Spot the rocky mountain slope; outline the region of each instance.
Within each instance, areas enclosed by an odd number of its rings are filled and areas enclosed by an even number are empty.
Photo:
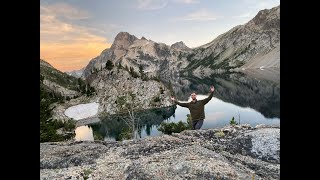
[[[193,49],[189,48],[182,42],[178,42],[170,46],[163,43],[158,43],[143,37],[140,39],[126,32],[120,32],[116,37],[111,47],[105,50],[98,56],[90,61],[83,73],[83,78],[87,77],[97,69],[103,69],[108,59],[116,65],[120,64],[124,67],[133,68],[137,73],[141,65],[144,72],[149,76],[160,76],[162,80],[166,81],[172,78],[178,77],[179,73],[190,73],[199,77],[208,76],[213,73],[219,73],[227,71],[231,69],[253,68],[268,67],[280,67],[280,5],[271,9],[261,10],[254,18],[244,25],[237,26],[208,43],[199,47]]]
[[[166,77],[170,74],[173,74],[178,72],[177,70],[186,66],[187,64],[186,57],[192,51],[182,42],[178,42],[170,46],[163,43],[157,43],[151,40],[148,40],[143,37],[140,39],[126,32],[121,32],[116,36],[112,45],[109,49],[105,49],[100,55],[95,58],[91,60],[84,70],[83,77],[86,78],[96,69],[103,69],[107,60],[111,61],[116,65],[120,64],[124,67],[133,68],[137,72],[139,72],[139,66],[142,66],[143,71],[147,74],[148,77],[156,76],[160,75]]]
[[[280,67],[280,5],[271,9],[261,10],[254,18],[244,25],[240,25],[233,28],[227,32],[219,36],[211,42],[209,43],[194,49],[192,54],[189,55],[190,64],[183,71],[189,71],[198,76],[207,76],[216,72],[223,72],[230,69],[239,68],[259,68],[262,66],[266,68],[269,67]]]
[[[81,95],[81,90],[80,92],[77,86],[78,82],[77,79],[59,71],[45,61],[40,59],[40,122],[40,142],[55,141],[61,141],[74,137],[74,132],[75,124],[73,121],[69,121],[69,119],[58,119],[59,121],[54,117],[52,115],[52,110],[55,104],[61,103],[71,98]]]
[[[54,103],[51,103],[49,109],[55,107],[52,112],[52,119],[59,120],[65,122],[69,119],[64,113],[66,105],[83,102],[87,102],[91,100],[94,92],[94,88],[90,87],[87,82],[79,78],[76,78],[60,71],[55,68],[46,61],[40,59],[40,89],[41,93],[48,94],[49,97],[55,99]],[[46,101],[45,99],[40,101]]]
[[[71,76],[56,69],[51,65],[47,62],[41,59],[40,60],[40,77],[42,81],[42,83],[45,87],[48,90],[65,97],[69,97],[72,98],[81,95],[79,91],[77,78]]]
[[[172,136],[166,135],[141,139],[118,142],[111,141],[77,142],[40,143],[40,179],[140,179],[253,179],[275,179],[280,179],[280,127],[270,127],[259,125],[254,128],[247,125],[238,125],[233,127],[229,126],[219,129],[198,130],[194,131],[190,130],[175,134],[175,132]]]
[[[87,81],[96,89],[97,95],[97,101],[95,101],[99,103],[99,107],[98,114],[102,113],[113,114],[120,111],[126,111],[122,102],[126,101],[128,103],[133,106],[133,109],[146,109],[160,107],[166,107],[172,105],[169,98],[170,96],[170,92],[162,83],[155,80],[147,80],[145,81],[138,77],[134,77],[126,70],[122,68],[120,69],[115,67],[110,70],[103,70],[93,74],[87,77]]]

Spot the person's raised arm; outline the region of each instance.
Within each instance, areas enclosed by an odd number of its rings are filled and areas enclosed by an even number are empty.
[[[203,99],[203,103],[206,104],[212,99],[214,90],[214,86],[211,86],[210,89],[210,94],[207,98]]]
[[[173,97],[171,97],[171,100],[176,104],[177,104],[182,107],[187,107],[188,108],[189,103],[183,103],[179,102]]]

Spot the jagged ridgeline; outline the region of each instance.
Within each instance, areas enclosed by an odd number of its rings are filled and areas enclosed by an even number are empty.
[[[83,72],[82,77],[86,78],[97,69],[103,69],[106,65],[108,59],[115,65],[120,64],[124,67],[132,68],[135,72],[139,72],[139,66],[145,72],[147,76],[160,76],[162,80],[167,81],[172,78],[179,76],[179,74],[188,75],[192,75],[200,77],[209,77],[211,74],[238,71],[244,69],[253,69],[262,67],[267,68],[280,68],[280,5],[271,9],[262,10],[251,20],[243,25],[239,25],[220,35],[210,42],[201,46],[194,48],[189,48],[182,42],[178,42],[171,45],[167,45],[163,43],[154,42],[143,37],[139,38],[126,32],[122,32],[118,33],[111,47],[102,51],[100,55],[92,59]]]

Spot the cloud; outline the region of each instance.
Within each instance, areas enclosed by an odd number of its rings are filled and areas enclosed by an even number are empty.
[[[174,20],[183,21],[210,21],[215,20],[219,17],[215,15],[211,12],[210,12],[206,9],[200,9],[200,10],[193,12],[182,17],[177,18]]]
[[[197,0],[173,0],[173,2],[185,4],[195,4],[201,2]]]
[[[164,0],[138,0],[138,9],[149,10],[156,10],[164,8],[169,4],[169,2],[177,3],[182,4],[195,4],[200,2],[197,0]]]
[[[40,14],[54,14],[71,20],[80,19],[86,19],[90,18],[90,16],[88,12],[84,10],[75,8],[66,3],[60,3],[57,3],[46,6],[40,6]]]
[[[67,5],[57,4],[59,5],[41,6],[40,7],[40,57],[48,62],[61,71],[79,69],[87,65],[89,60],[97,56],[105,49],[111,46],[111,44],[107,42],[107,38],[97,35],[98,32],[102,33],[103,30],[73,24],[72,22],[66,22],[65,15],[67,19],[80,19],[85,17],[89,17],[88,15],[84,16],[84,14],[78,13],[78,10]],[[68,7],[70,10],[57,10],[57,7]],[[61,13],[63,14],[56,14]]]
[[[148,10],[154,10],[161,9],[167,6],[168,2],[168,0],[138,0],[138,7],[139,9]]]

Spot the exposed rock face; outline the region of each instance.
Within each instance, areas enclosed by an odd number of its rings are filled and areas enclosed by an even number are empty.
[[[45,80],[44,79],[43,84],[53,91],[58,93],[62,95],[63,96],[69,97],[73,97],[81,95],[78,91],[71,90],[60,85],[54,82],[52,82],[49,80]]]
[[[97,73],[91,75],[87,78],[91,85],[95,87],[98,96],[97,102],[100,104],[98,112],[99,114],[104,113],[113,114],[121,110],[120,102],[122,98],[127,98],[128,94],[133,94],[135,97],[133,103],[135,108],[146,109],[158,107],[165,107],[173,105],[170,100],[170,93],[168,89],[161,83],[154,80],[143,81],[139,78],[135,78],[130,75],[128,71],[121,69],[118,70],[115,68],[111,70],[100,71]]]
[[[95,88],[96,94],[90,98],[84,97],[80,97],[76,99],[73,99],[63,104],[57,105],[53,112],[53,117],[60,119],[68,119],[66,112],[67,108],[72,108],[77,105],[87,103],[98,103],[98,113],[91,117],[95,117],[104,116],[108,114],[113,114],[125,111],[124,107],[120,103],[120,101],[130,102],[134,109],[147,109],[154,108],[171,106],[172,104],[170,97],[170,91],[160,82],[154,80],[150,80],[144,81],[140,78],[136,78],[131,75],[127,70],[115,67],[110,70],[105,69],[105,68],[97,72],[92,73],[88,76],[86,80],[91,86]],[[135,97],[133,101],[129,101],[124,99],[128,99],[130,94]],[[90,109],[83,109],[83,111],[90,111]]]
[[[110,60],[116,65],[120,64],[124,67],[133,68],[138,73],[140,64],[149,77],[158,75],[167,76],[168,72],[171,76],[175,71],[177,74],[177,69],[183,68],[187,65],[186,56],[192,51],[182,42],[178,42],[172,45],[171,47],[163,43],[157,43],[151,40],[144,38],[139,39],[133,35],[126,32],[120,32],[115,38],[114,42],[110,48],[103,51],[100,55],[89,62],[88,66],[84,69],[83,77],[86,78],[91,74],[94,69],[101,69],[105,67],[105,63]]]
[[[166,76],[173,73],[173,68],[177,72],[176,66],[181,67],[183,64],[183,60],[176,57],[176,53],[183,53],[191,50],[181,42],[175,44],[171,47],[161,43],[156,43],[145,38],[138,39],[138,38],[126,32],[120,32],[116,37],[111,47],[103,51],[100,55],[89,62],[82,75],[91,86],[95,87],[97,94],[96,98],[99,105],[99,109],[98,114],[105,113],[112,114],[117,112],[122,108],[119,107],[118,98],[128,93],[132,93],[136,96],[134,104],[141,106],[138,108],[147,109],[157,107],[162,107],[171,106],[170,93],[161,82],[150,80],[144,81],[140,78],[134,78],[128,71],[124,70],[125,66],[129,69],[132,68],[140,76],[139,66],[141,65],[146,76],[151,77],[159,76],[160,73]],[[106,70],[106,63],[109,59],[114,64],[114,68],[110,70]],[[118,68],[119,64],[123,67],[120,69]],[[179,65],[174,65],[180,63]]]
[[[185,45],[182,41],[178,42],[177,42],[173,44],[172,44],[170,48],[180,50],[190,50],[190,48]]]
[[[95,179],[251,179],[254,174],[254,179],[280,179],[280,127],[258,126],[255,129],[247,125],[242,125],[233,127],[229,126],[219,129],[214,129],[191,131],[191,130],[169,136],[170,135],[164,135],[156,137],[150,137],[134,141],[110,142],[109,141],[44,143],[40,143],[40,179],[77,179],[85,177]]]

